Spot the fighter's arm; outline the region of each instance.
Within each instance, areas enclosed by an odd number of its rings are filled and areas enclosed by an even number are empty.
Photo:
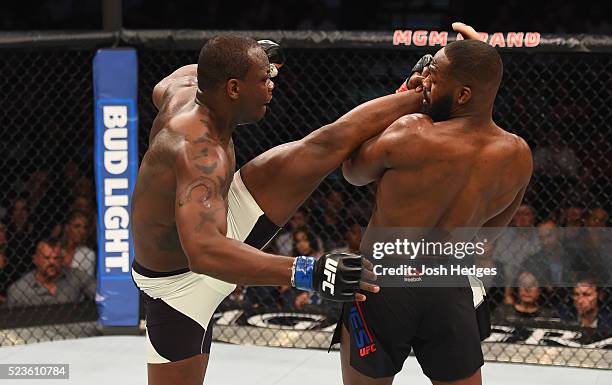
[[[408,143],[416,152],[421,144],[419,137],[418,132],[426,126],[431,124],[431,119],[423,114],[412,114],[403,117],[397,120],[380,134],[364,143],[357,151],[342,164],[342,171],[345,179],[350,183],[357,186],[365,185],[378,179],[383,174],[386,169],[393,168],[396,161],[398,149],[402,152],[409,152],[407,148],[399,149]]]
[[[342,154],[340,159],[345,159],[360,145],[365,141],[379,134],[397,119],[404,115],[419,112],[423,106],[423,94],[410,89],[409,91],[377,98],[360,105],[351,110],[333,122],[316,130],[303,139],[311,145],[318,146],[325,152],[334,151],[335,154]]]
[[[391,135],[384,130],[382,133],[364,143],[355,153],[342,164],[342,170],[344,178],[350,183],[356,186],[363,186],[378,179],[388,167],[388,152],[392,144]]]
[[[197,85],[197,64],[191,64],[179,68],[159,82],[154,88],[152,98],[156,108],[160,109],[164,103],[164,99],[168,96],[168,90],[176,86],[183,87]]]
[[[196,144],[187,142],[178,151],[175,162],[175,169],[177,181],[175,209],[176,224],[182,247],[188,259],[190,269],[197,273],[205,274],[224,281],[240,284],[263,285],[290,285],[292,263],[294,258],[271,255],[238,241],[226,237],[226,220],[227,210],[222,191],[227,182],[228,166],[227,159],[220,149],[207,143]]]

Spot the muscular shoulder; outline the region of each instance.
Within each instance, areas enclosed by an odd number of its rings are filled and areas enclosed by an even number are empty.
[[[433,126],[433,122],[429,116],[422,114],[410,114],[402,117],[397,120],[383,132],[382,136],[387,148],[391,152],[398,152],[402,153],[408,148],[416,150],[428,144]]]
[[[413,114],[405,115],[396,120],[390,127],[393,130],[409,130],[409,133],[417,133],[424,129],[431,127],[433,123],[432,119],[427,115],[419,113],[415,113]]]
[[[175,109],[177,105],[185,104],[190,99],[194,99],[197,86],[197,78],[193,76],[183,76],[179,77],[165,79],[156,85],[154,88],[152,97],[154,104],[160,111],[169,109]],[[192,93],[194,97],[190,97]]]
[[[383,132],[383,136],[392,144],[399,145],[408,141],[412,142],[416,140],[421,141],[426,140],[428,132],[433,126],[433,122],[429,116],[422,114],[411,114],[400,117]]]

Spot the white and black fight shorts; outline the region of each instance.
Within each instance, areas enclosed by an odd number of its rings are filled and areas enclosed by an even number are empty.
[[[148,357],[147,362],[151,364],[173,362],[189,358],[202,353],[209,353],[212,336],[212,317],[218,305],[235,289],[236,285],[204,275],[191,272],[188,268],[170,272],[155,272],[147,269],[134,262],[132,266],[132,276],[144,299],[146,311],[146,333],[148,349]],[[228,194],[227,237],[238,240],[257,248],[261,249],[281,230],[262,211],[242,181],[240,171],[236,171]]]

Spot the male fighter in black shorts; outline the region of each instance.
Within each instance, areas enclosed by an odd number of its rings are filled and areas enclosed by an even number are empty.
[[[377,181],[376,204],[365,234],[377,227],[435,228],[449,231],[461,227],[479,228],[506,226],[520,204],[532,172],[532,160],[529,147],[523,139],[505,131],[493,122],[492,113],[494,101],[502,76],[502,61],[495,48],[474,39],[454,42],[439,50],[421,74],[415,74],[413,80],[422,79],[427,114],[414,114],[401,117],[380,134],[364,143],[354,155],[342,165],[345,179],[357,186]],[[344,385],[376,385],[391,384],[412,348],[424,372],[434,384],[474,385],[481,384],[480,367],[484,364],[480,341],[490,325],[479,325],[476,308],[483,296],[482,287],[384,287],[379,294],[370,296],[363,302],[344,305],[343,316],[334,339],[341,340],[341,357]],[[464,25],[453,25],[465,35],[477,38],[476,31]]]

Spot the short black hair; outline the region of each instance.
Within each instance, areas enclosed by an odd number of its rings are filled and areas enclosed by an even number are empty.
[[[580,284],[596,287],[595,288],[599,291],[600,282],[599,281],[596,277],[591,274],[587,272],[581,272],[577,274],[575,281],[574,287]]]
[[[37,249],[40,244],[45,244],[52,248],[53,248],[61,244],[60,240],[56,237],[43,237],[45,238],[41,238],[37,243]]]
[[[481,85],[486,86],[492,86],[497,90],[501,81],[503,70],[503,64],[500,56],[496,49],[488,44],[478,40],[460,40],[449,44],[444,48],[444,52],[450,63],[450,72],[454,78],[461,82],[475,86]]]
[[[247,73],[251,64],[249,56],[249,51],[254,48],[258,47],[258,43],[254,40],[250,38],[232,35],[221,35],[210,39],[201,50],[199,55],[197,72],[198,84],[198,89],[203,90],[210,89],[220,85],[233,78],[238,79],[242,79]]]
[[[82,218],[86,220],[87,221],[88,220],[88,216],[85,212],[78,210],[72,210],[68,215],[64,223],[66,225],[70,224],[73,221],[78,218]]]

